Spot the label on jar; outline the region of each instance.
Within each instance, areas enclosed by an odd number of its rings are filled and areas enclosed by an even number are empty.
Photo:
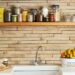
[[[15,10],[15,14],[18,14],[16,15],[20,14],[21,10],[19,7],[16,7]]]
[[[56,22],[60,21],[60,12],[56,12],[55,15],[55,20]]]
[[[27,20],[28,11],[24,10],[22,13],[22,21],[24,22],[28,21]]]
[[[19,14],[18,17],[18,22],[22,22],[22,14]]]
[[[34,15],[30,14],[28,16],[28,22],[33,22],[33,16]]]

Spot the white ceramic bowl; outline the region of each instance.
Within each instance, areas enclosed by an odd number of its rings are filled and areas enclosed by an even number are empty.
[[[64,58],[61,60],[62,66],[69,66],[67,67],[71,66],[69,67],[75,67],[75,59]]]

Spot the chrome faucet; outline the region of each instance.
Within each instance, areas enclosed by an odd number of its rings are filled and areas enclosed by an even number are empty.
[[[38,55],[39,50],[43,47],[41,46],[39,46],[36,51],[34,62],[33,60],[32,63],[34,65],[39,65],[41,62],[40,56],[39,58]]]

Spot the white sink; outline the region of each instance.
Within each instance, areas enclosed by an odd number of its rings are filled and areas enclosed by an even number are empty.
[[[54,65],[55,66],[50,65],[52,66],[49,65],[45,66],[44,65],[40,66],[27,66],[23,65],[25,66],[14,66],[13,71],[13,75],[59,75],[59,67]]]

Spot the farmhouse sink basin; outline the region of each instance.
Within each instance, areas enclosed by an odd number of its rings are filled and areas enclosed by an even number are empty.
[[[14,66],[13,71],[13,75],[59,75],[59,67],[54,65],[55,66],[50,65],[52,66],[49,65],[45,66],[44,65],[40,66],[36,65],[38,66]]]

